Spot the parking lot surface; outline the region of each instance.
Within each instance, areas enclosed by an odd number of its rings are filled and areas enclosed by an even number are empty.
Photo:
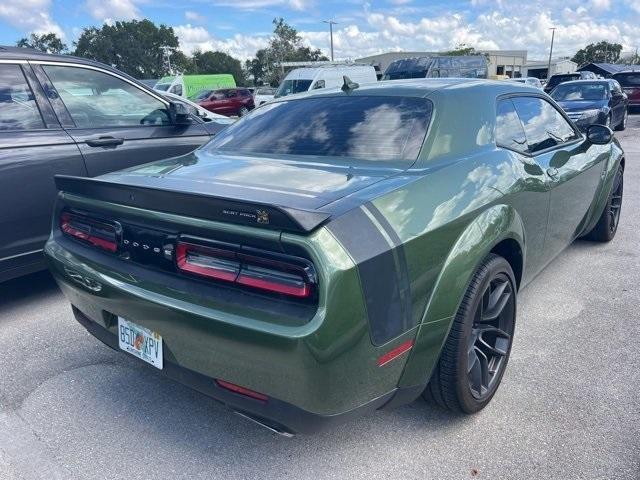
[[[640,115],[633,115],[626,131],[618,135],[626,151],[625,191],[620,227],[614,241],[605,245],[577,241],[519,294],[519,314],[513,351],[503,383],[489,407],[475,416],[457,416],[420,401],[393,411],[377,412],[315,436],[280,437],[235,415],[212,400],[142,367],[138,360],[105,347],[74,321],[69,305],[46,272],[0,284],[0,479],[263,479],[302,479],[393,478],[450,479],[481,478],[640,479],[640,215]]]

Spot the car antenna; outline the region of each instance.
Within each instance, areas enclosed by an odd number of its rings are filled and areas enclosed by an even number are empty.
[[[341,88],[343,92],[348,93],[358,88],[359,88],[359,84],[355,82],[352,81],[348,76],[344,75],[343,76],[343,82],[344,82]]]

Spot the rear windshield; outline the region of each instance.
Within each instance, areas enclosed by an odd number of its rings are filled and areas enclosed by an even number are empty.
[[[568,74],[566,75],[555,75],[551,77],[548,83],[548,86],[554,86],[564,82],[581,79],[579,74]]]
[[[282,84],[278,88],[275,94],[275,98],[286,96],[292,94],[304,92],[308,91],[311,84],[312,80],[307,80],[299,79],[297,80],[284,80]]]
[[[417,57],[415,58],[403,59],[392,62],[386,70],[384,75],[383,80],[410,79],[415,78],[425,78],[430,65],[433,60],[429,57]]]
[[[625,86],[630,87],[628,86],[640,87],[640,72],[634,73],[627,73],[617,74],[612,77],[619,82],[623,87]]]
[[[254,155],[295,155],[323,157],[343,157],[371,161],[384,161],[413,163],[417,157],[427,130],[432,110],[431,102],[423,98],[403,97],[355,96],[341,97],[318,97],[279,102],[267,104],[234,124],[216,137],[205,147],[206,151]]]

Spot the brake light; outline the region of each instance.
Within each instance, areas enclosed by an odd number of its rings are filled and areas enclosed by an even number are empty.
[[[176,246],[176,263],[178,270],[200,276],[251,287],[262,290],[300,298],[307,298],[312,294],[315,283],[315,276],[311,264],[299,258],[264,252],[265,256],[254,254],[248,254],[230,249],[207,246],[183,241],[179,241]]]
[[[60,228],[63,233],[73,238],[80,240],[107,251],[116,252],[118,247],[117,242],[117,234],[115,226],[107,223],[101,222],[84,216],[63,212],[60,218]]]

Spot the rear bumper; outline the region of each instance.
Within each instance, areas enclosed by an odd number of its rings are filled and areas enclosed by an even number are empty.
[[[215,379],[170,362],[165,362],[163,370],[159,371],[140,360],[142,366],[149,368],[220,402],[235,412],[281,434],[288,435],[299,433],[307,434],[314,433],[377,409],[394,406],[414,399],[421,393],[421,389],[395,389],[356,408],[336,415],[323,415],[312,413],[286,402],[271,398],[264,402],[235,393],[218,386]],[[74,307],[73,312],[76,319],[89,333],[114,350],[119,350],[117,336],[113,333],[94,322]]]

